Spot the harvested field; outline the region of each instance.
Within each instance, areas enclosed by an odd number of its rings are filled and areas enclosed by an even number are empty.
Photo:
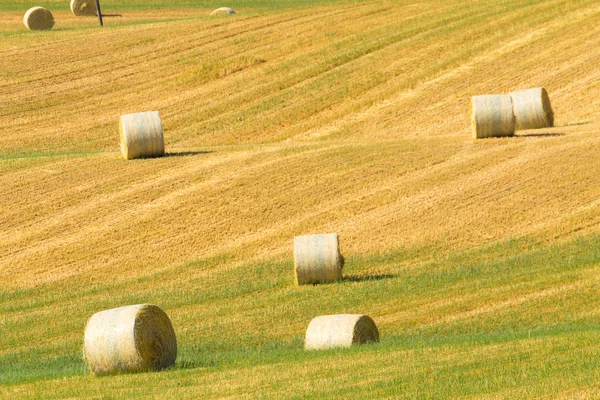
[[[96,19],[75,17],[63,0],[43,2],[57,21],[52,31],[32,32],[23,27],[23,3],[0,0],[0,293],[0,397],[164,397],[176,390],[184,398],[260,397],[391,397],[401,388],[407,397],[531,398],[536,397],[597,398],[600,360],[597,346],[600,225],[600,68],[600,5],[594,0],[477,0],[467,7],[460,1],[353,1],[267,2],[246,0],[234,3],[235,18],[210,18],[215,3],[157,0],[151,8],[143,2],[103,1],[102,12],[123,14],[99,29]],[[178,357],[174,370],[98,379],[90,375],[81,357],[82,332],[88,317],[98,310],[143,303],[157,304],[168,314],[177,333]],[[471,139],[471,96],[483,93],[507,93],[529,87],[545,87],[551,96],[554,126],[481,141]],[[295,286],[291,239],[308,232],[338,232],[346,261],[343,280],[332,284]],[[381,343],[341,351],[303,352],[303,335],[314,315],[365,313],[377,321]],[[117,117],[142,110],[159,110],[164,132],[166,157],[126,161],[120,155]]]

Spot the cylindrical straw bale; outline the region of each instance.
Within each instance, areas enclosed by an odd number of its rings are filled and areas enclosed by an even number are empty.
[[[547,91],[540,87],[513,92],[509,94],[512,98],[513,110],[517,130],[545,128],[553,126],[554,120],[554,116]]]
[[[152,304],[138,304],[106,310],[93,314],[86,326],[84,337],[84,357],[91,371],[98,376],[126,372],[139,372],[151,370],[157,370],[174,365],[177,355],[177,344],[174,330],[168,317],[163,310]]]
[[[339,314],[335,315],[328,315],[315,317],[309,324],[306,332],[305,341],[305,349],[310,350],[342,347],[343,348],[351,347],[353,345],[379,341],[379,332],[376,325],[372,319],[368,316],[360,314]]]
[[[296,281],[297,285],[331,282],[341,279],[344,260],[339,250],[339,244],[338,235],[334,233],[332,234],[322,234],[299,236],[294,238],[294,256]]]
[[[152,111],[122,115],[120,119],[121,152],[124,158],[128,159],[163,156],[165,152],[164,149],[164,140],[161,120],[158,111]]]
[[[211,12],[210,15],[225,14],[235,14],[235,11],[232,9],[228,7],[220,7]]]
[[[25,13],[23,21],[24,25],[30,30],[50,30],[54,26],[55,22],[53,15],[50,11],[40,6],[31,8]]]
[[[507,95],[481,95],[472,97],[472,121],[473,138],[485,138],[492,137],[513,136],[515,129],[515,121],[513,113],[511,96]]]
[[[70,7],[74,15],[79,16],[97,16],[97,11],[96,4],[95,0],[71,0]]]

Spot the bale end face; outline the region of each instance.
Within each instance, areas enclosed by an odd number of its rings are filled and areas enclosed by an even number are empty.
[[[48,30],[52,29],[55,23],[54,17],[50,11],[42,7],[37,6],[29,9],[25,14],[23,20],[25,27],[30,30]]]
[[[297,285],[323,283],[336,281],[342,278],[342,271],[344,259],[339,250],[339,243],[338,234],[323,234],[299,236],[294,238],[294,259],[295,281]]]

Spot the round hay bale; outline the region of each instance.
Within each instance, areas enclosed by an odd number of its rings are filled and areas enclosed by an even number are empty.
[[[84,357],[91,371],[98,376],[126,372],[139,372],[151,370],[157,370],[174,365],[177,355],[177,347],[175,333],[171,323],[164,311],[155,305],[147,304],[138,304],[101,311],[93,315],[89,320],[85,329],[84,340]]]
[[[210,17],[211,16],[219,14],[235,14],[235,11],[232,9],[228,7],[221,7],[217,9],[216,9],[210,13]]]
[[[539,87],[509,93],[512,99],[513,111],[517,130],[534,129],[552,127],[554,122],[554,116],[547,91],[543,88]]]
[[[331,282],[341,279],[344,260],[339,251],[339,242],[337,233],[331,234],[322,234],[299,236],[294,238],[294,257],[296,282],[298,285]]]
[[[306,332],[305,341],[305,350],[311,350],[333,348],[341,347],[346,348],[360,344],[379,341],[379,332],[376,325],[372,319],[368,316],[360,314],[339,314],[335,315],[328,315],[315,317],[309,324]]]
[[[120,118],[120,125],[121,153],[125,159],[129,159],[151,157],[159,157],[164,155],[164,140],[161,121],[158,110],[157,111],[144,112],[122,115]]]
[[[23,20],[24,25],[30,30],[50,30],[54,26],[55,22],[53,15],[50,11],[42,7],[37,6],[29,9],[25,14]]]
[[[96,2],[93,0],[71,0],[70,7],[74,15],[79,16],[97,16],[97,11]]]
[[[507,95],[481,95],[472,97],[472,124],[473,138],[483,138],[494,137],[513,136],[515,129],[515,119],[513,113],[511,96]]]

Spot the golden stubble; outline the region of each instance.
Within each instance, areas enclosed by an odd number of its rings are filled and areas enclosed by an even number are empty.
[[[145,291],[149,282],[134,283],[194,260],[227,255],[212,271],[191,268],[188,275],[169,275],[168,284],[188,288],[190,278],[222,272],[260,260],[293,262],[292,238],[317,232],[338,232],[344,257],[378,254],[400,248],[436,246],[442,252],[454,252],[522,236],[550,242],[600,230],[599,144],[600,69],[598,4],[554,0],[512,13],[482,3],[468,11],[458,0],[440,3],[425,11],[416,7],[394,7],[394,2],[368,2],[350,6],[247,14],[240,12],[231,18],[207,19],[201,10],[129,11],[106,30],[97,29],[93,19],[78,19],[65,11],[55,13],[56,28],[43,36],[17,33],[18,12],[0,15],[0,72],[0,281],[6,289],[25,289],[45,283],[92,285],[110,282]],[[478,301],[470,297],[422,300],[423,312],[407,315],[391,302],[374,307],[373,318],[391,331],[402,321],[435,328],[436,318],[448,327],[516,309],[523,304],[591,288],[582,281],[566,281],[517,293],[494,291]],[[556,115],[555,127],[517,133],[516,137],[475,141],[470,138],[470,97],[479,93],[502,93],[533,86],[546,86]],[[146,110],[159,110],[164,126],[166,158],[126,162],[119,155],[118,115]],[[232,397],[247,384],[264,385],[277,366],[262,366],[251,371],[209,372],[206,380],[233,387]],[[56,313],[83,312],[64,300],[51,306],[13,313],[10,318],[39,317],[47,322]],[[278,378],[307,391],[311,380],[297,381],[298,370],[311,377],[311,367],[326,369],[318,360],[278,373]],[[398,373],[397,357],[405,357],[421,368],[410,351],[397,351],[385,366],[360,382],[376,379],[379,373]],[[75,343],[82,332],[52,332],[41,345]],[[304,323],[270,328],[278,338],[294,336]],[[181,320],[202,314],[194,303],[172,312]],[[460,363],[463,351],[430,354],[441,362]],[[253,328],[252,321],[243,313],[229,316],[232,326]],[[472,309],[444,309],[452,301],[472,303]],[[469,359],[495,354],[488,348],[468,355]],[[73,383],[101,386],[89,378],[74,378]],[[30,329],[42,338],[47,328],[40,324]],[[354,362],[374,363],[376,354]],[[527,23],[527,15],[538,15],[535,25]],[[402,37],[387,38],[406,28]],[[101,293],[87,298],[102,302]],[[423,260],[409,260],[409,269]],[[60,385],[55,380],[39,386]]]

